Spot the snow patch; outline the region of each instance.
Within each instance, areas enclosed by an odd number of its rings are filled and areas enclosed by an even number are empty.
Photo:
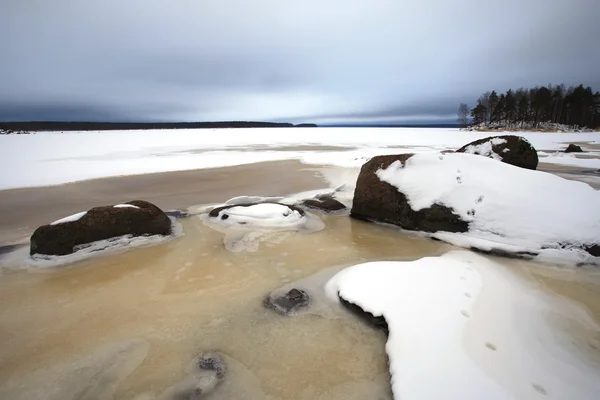
[[[470,252],[454,251],[439,257],[429,257],[409,262],[373,262],[352,266],[335,275],[325,286],[326,293],[334,301],[341,297],[375,316],[384,316],[390,332],[386,348],[389,359],[392,388],[395,398],[404,400],[537,398],[541,389],[556,398],[596,399],[600,390],[599,367],[573,344],[572,334],[556,321],[562,315],[569,316],[571,323],[595,330],[600,329],[582,308],[564,300],[546,295],[513,275],[501,265]]]
[[[581,182],[571,181],[545,172],[528,170],[497,162],[491,159],[470,154],[452,153],[440,158],[436,155],[424,154],[414,155],[405,162],[404,166],[398,161],[391,164],[388,168],[377,171],[377,175],[381,180],[394,186],[405,195],[412,209],[417,211],[437,203],[451,208],[465,221],[469,222],[469,232],[464,234],[453,234],[454,238],[461,237],[464,245],[469,244],[476,248],[482,240],[500,245],[517,247],[525,251],[537,252],[542,249],[563,247],[567,256],[572,256],[572,247],[582,247],[596,243],[600,235],[600,192]]]
[[[506,140],[501,138],[494,138],[486,142],[478,145],[470,145],[465,149],[465,153],[474,154],[492,158],[497,160],[502,161],[502,156],[498,154],[493,151],[493,146],[502,144],[506,143]]]
[[[279,243],[288,237],[287,232],[294,231],[308,233],[323,229],[324,223],[316,216],[309,213],[305,213],[284,204],[274,203],[261,203],[250,205],[242,205],[225,208],[216,213],[212,212],[200,217],[206,225],[225,234],[224,243],[227,249],[234,252],[245,251],[257,251],[259,243],[266,242],[273,244]]]
[[[73,222],[77,221],[87,214],[87,211],[83,211],[63,218],[55,221],[50,224],[51,225],[56,225],[69,222]]]
[[[139,207],[134,205],[128,204],[116,204],[118,205],[114,205],[113,208],[132,208],[139,209]]]

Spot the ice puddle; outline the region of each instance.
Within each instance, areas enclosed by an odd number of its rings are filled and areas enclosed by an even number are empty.
[[[403,233],[396,229],[353,220],[345,216],[302,214],[291,208],[268,206],[245,213],[239,208],[219,211],[215,217],[232,225],[217,230],[197,215],[179,220],[185,234],[160,244],[111,253],[58,268],[2,269],[0,278],[0,399],[105,399],[148,400],[173,398],[248,399],[392,399],[392,387],[397,399],[473,398],[554,398],[593,399],[599,388],[592,378],[600,375],[600,274],[594,269],[555,268],[528,262],[478,256],[443,243]],[[297,287],[310,294],[309,308],[293,316],[283,316],[263,307],[263,299],[272,292],[284,292]],[[201,379],[206,387],[182,394],[200,374],[195,363],[199,354],[218,351],[228,368],[221,382],[205,371]],[[369,311],[388,317],[390,336],[374,330],[337,303],[338,290]],[[267,214],[269,222],[260,233],[277,239],[253,240],[240,222],[261,222]],[[374,261],[411,261],[434,256],[417,262],[368,264],[347,269],[343,267]],[[238,240],[226,240],[234,225]],[[386,352],[392,355],[389,366]]]

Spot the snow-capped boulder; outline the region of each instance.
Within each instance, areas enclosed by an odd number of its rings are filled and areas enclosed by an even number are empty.
[[[290,232],[300,232],[309,233],[323,229],[324,225],[319,218],[293,205],[278,203],[262,202],[260,203],[253,203],[233,204],[216,207],[206,215],[201,217],[206,225],[225,234],[224,241],[225,248],[233,252],[248,251],[256,251],[261,242],[279,243]]]
[[[293,228],[303,223],[305,212],[301,209],[291,205],[287,205],[276,203],[247,203],[249,204],[229,205],[218,207],[209,212],[209,220],[226,228],[231,227],[242,227],[246,226],[253,229],[280,229]]]
[[[460,153],[444,154],[419,154],[376,157],[364,166],[358,178],[352,214],[357,217],[395,224],[405,229],[433,232],[430,236],[459,246],[476,248],[485,251],[571,259],[581,262],[598,263],[596,250],[600,242],[600,191],[594,189],[586,183],[568,180],[552,174],[515,167],[489,158]]]
[[[137,200],[114,206],[108,206],[98,207],[60,219],[50,224],[39,227],[31,237],[30,254],[55,255],[66,255],[75,252],[78,246],[98,241],[126,235],[136,236],[157,235],[169,235],[171,231],[171,221],[165,213],[153,204],[141,200]]]
[[[404,165],[414,154],[409,154],[376,156],[362,166],[361,171],[357,180],[351,212],[351,216],[355,218],[393,224],[408,230],[413,230],[429,232],[445,231],[452,232],[466,232],[469,224],[464,220],[449,207],[439,203],[433,203],[429,206],[414,210],[409,203],[407,198],[398,188],[383,180],[377,175],[378,171],[387,169],[392,164]],[[435,155],[436,159],[447,157],[443,155]],[[426,186],[428,183],[425,179],[423,182]]]
[[[455,152],[480,155],[498,160],[522,168],[536,170],[538,163],[538,157],[536,149],[523,137],[512,135],[506,135],[502,136],[495,136],[477,140],[464,146]]]
[[[568,144],[570,145],[566,148],[565,153],[572,153],[579,152],[577,153],[583,152],[583,150],[580,146],[573,144]]]

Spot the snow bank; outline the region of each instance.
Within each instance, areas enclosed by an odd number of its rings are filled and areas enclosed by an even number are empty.
[[[547,173],[519,168],[487,158],[468,154],[453,153],[444,155],[420,154],[409,158],[404,167],[399,161],[377,172],[380,179],[396,187],[405,194],[412,209],[417,211],[437,203],[450,207],[465,221],[469,221],[469,232],[465,234],[451,234],[462,239],[463,243],[456,244],[478,247],[482,241],[501,247],[515,246],[524,251],[538,252],[547,249],[564,247],[566,252],[572,248],[595,244],[600,239],[600,192],[581,182],[572,181]]]
[[[436,151],[447,148],[456,149],[475,140],[489,136],[488,132],[466,132],[455,129],[402,128],[257,128],[253,129],[201,130],[178,130],[42,133],[34,135],[0,135],[0,167],[4,171],[13,171],[0,176],[0,189],[54,185],[96,178],[238,165],[272,160],[298,159],[310,164],[322,164],[357,167],[374,155],[404,152],[419,152]],[[563,150],[567,143],[578,142],[600,141],[600,133],[560,133],[514,132],[525,137],[539,150]],[[306,146],[330,146],[339,147],[339,151],[306,151]],[[254,151],[241,151],[250,147],[261,148]]]
[[[404,400],[473,399],[526,399],[543,398],[542,393],[557,399],[595,400],[600,390],[598,378],[600,368],[573,344],[572,332],[566,332],[564,326],[551,326],[552,317],[562,314],[570,317],[571,322],[595,330],[599,329],[584,310],[563,300],[549,297],[517,279],[500,265],[469,252],[455,251],[440,257],[430,257],[410,262],[371,262],[350,267],[335,275],[325,286],[329,298],[335,299],[339,296],[376,316],[384,316],[390,332],[386,348],[389,357],[392,388],[395,398]]]
[[[83,211],[63,218],[55,221],[50,224],[51,225],[55,225],[64,223],[77,221],[87,214],[87,211]]]

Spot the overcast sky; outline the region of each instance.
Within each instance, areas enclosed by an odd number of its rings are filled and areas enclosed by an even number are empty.
[[[600,91],[600,0],[211,0],[0,0],[0,120],[208,121],[213,120],[260,120],[327,123],[390,122],[446,122],[454,120],[458,104],[465,101],[471,106],[481,92],[555,83],[586,84]]]

